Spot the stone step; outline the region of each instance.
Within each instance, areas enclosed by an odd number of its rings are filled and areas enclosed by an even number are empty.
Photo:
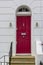
[[[10,57],[12,58],[36,58],[34,56],[28,55],[17,55],[15,56]]]
[[[32,64],[30,63],[34,64],[36,62],[28,62],[30,61],[26,62],[22,61],[17,62],[19,61],[10,62],[13,64]]]
[[[35,65],[35,63],[11,63],[11,65]]]
[[[33,56],[13,56],[12,58],[11,56],[11,60],[12,62],[16,61],[15,62],[17,61],[20,62],[18,61],[27,62],[29,61],[30,62],[35,62],[35,57]]]

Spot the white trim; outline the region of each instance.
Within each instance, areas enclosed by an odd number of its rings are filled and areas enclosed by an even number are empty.
[[[19,16],[27,16],[25,15],[30,16],[31,14],[31,12],[17,12],[16,15]]]
[[[31,53],[27,53],[21,54],[23,53],[19,54],[21,53],[16,53],[16,55],[31,55]]]

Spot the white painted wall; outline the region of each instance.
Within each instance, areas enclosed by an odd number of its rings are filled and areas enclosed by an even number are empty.
[[[36,48],[36,42],[34,41],[39,40],[43,41],[43,0],[0,0],[0,57],[4,55],[8,54],[10,46],[11,41],[13,41],[13,55],[17,54],[16,53],[16,10],[19,6],[24,5],[26,5],[30,7],[32,12],[31,26],[31,32],[32,38],[31,43],[32,51],[32,55],[35,55],[37,58],[36,59],[40,57],[37,57]],[[12,23],[12,27],[11,29],[9,25],[10,21]],[[35,24],[36,24],[37,21],[39,26],[38,25],[38,29]],[[40,49],[39,48],[39,50],[40,50]],[[36,60],[36,62],[37,62],[37,61]]]

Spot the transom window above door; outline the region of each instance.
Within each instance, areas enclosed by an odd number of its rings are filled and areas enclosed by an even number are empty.
[[[20,12],[26,12],[30,11],[30,10],[24,7],[21,8],[17,11]]]
[[[31,15],[31,11],[30,7],[29,7],[25,5],[21,5],[23,6],[19,6],[16,11],[16,14],[19,15],[29,15],[30,16]]]
[[[31,10],[28,6],[24,5],[21,6],[20,5],[17,9],[17,12],[31,12]]]

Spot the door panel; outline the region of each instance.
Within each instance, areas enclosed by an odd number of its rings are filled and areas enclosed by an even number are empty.
[[[17,38],[16,36],[17,43],[16,48],[16,53],[31,53],[31,16],[17,16],[17,27],[16,34]]]
[[[20,16],[18,16],[17,19],[17,26],[18,30],[21,30],[19,31],[24,30],[26,29],[25,25],[26,27],[26,25],[24,17]],[[24,24],[25,26],[23,26]]]
[[[19,36],[20,37],[16,40],[18,41],[17,48],[18,51],[15,52],[20,53],[28,53],[29,52],[30,54],[31,49],[30,48],[30,44],[29,46],[30,40],[29,42],[30,38],[28,40],[28,37],[27,39],[25,35],[24,37],[22,36],[23,37]]]

